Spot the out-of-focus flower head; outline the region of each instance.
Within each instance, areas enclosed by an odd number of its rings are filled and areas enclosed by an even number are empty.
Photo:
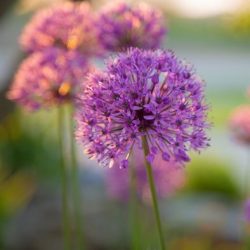
[[[111,166],[115,163],[125,168],[128,164],[129,153],[133,151],[133,146],[138,145],[141,149],[141,137],[146,136],[151,151],[147,157],[148,161],[153,162],[154,156],[160,153],[163,159],[169,162],[170,158],[181,163],[189,161],[188,151],[192,149],[197,151],[208,146],[208,139],[206,135],[206,130],[209,126],[207,119],[207,106],[204,99],[204,86],[203,82],[194,71],[192,66],[182,61],[171,51],[149,51],[131,47],[127,52],[119,54],[117,58],[109,61],[106,69],[102,72],[90,74],[87,80],[87,86],[79,97],[77,116],[78,127],[76,133],[77,139],[84,145],[87,154],[105,166]]]
[[[250,222],[250,199],[246,200],[244,208],[244,212],[245,218],[247,222]]]
[[[231,117],[230,118],[229,124],[234,137],[239,143],[250,146],[250,106],[248,105],[243,105],[245,106],[240,106],[235,109],[232,113]]]
[[[106,175],[105,177],[107,189],[110,196],[120,200],[128,201],[130,194],[130,189],[133,184],[139,198],[143,200],[147,201],[151,199],[150,190],[147,178],[146,170],[143,153],[140,149],[136,149],[131,157],[131,168],[121,169],[117,167],[114,167],[106,171]],[[155,160],[152,166],[153,175],[155,180],[156,189],[158,194],[158,197],[163,198],[168,197],[182,187],[185,181],[185,177],[184,172],[182,167],[172,160],[168,162],[162,160],[161,155],[157,155]]]
[[[21,35],[20,40],[21,45],[25,51],[30,52],[38,51],[50,47],[58,47],[70,50],[77,50],[86,56],[90,56],[95,55],[100,52],[97,40],[97,34],[95,16],[92,12],[88,3],[78,3],[66,2],[66,3],[38,11],[25,28]]]
[[[136,47],[148,49],[153,49],[159,47],[166,33],[166,29],[164,26],[164,19],[160,11],[152,9],[151,7],[145,4],[140,4],[137,6],[131,6],[125,3],[119,2],[104,7],[104,9],[100,11],[98,25],[99,35],[99,39],[104,48],[110,51],[120,51],[127,48],[132,47]]]
[[[56,48],[51,48],[41,52],[37,52],[32,54],[22,62],[15,76],[14,81],[7,95],[9,99],[15,101],[30,111],[36,110],[42,107],[49,107],[56,104],[72,101],[75,96],[77,89],[90,68],[87,63],[85,58],[81,56],[75,51],[67,51]]]

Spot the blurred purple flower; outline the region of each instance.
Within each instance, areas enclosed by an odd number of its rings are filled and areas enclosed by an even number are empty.
[[[69,2],[39,11],[31,20],[25,28],[20,38],[21,45],[25,51],[32,52],[41,50],[48,47],[57,47],[64,48],[68,50],[78,50],[86,56],[96,55],[99,51],[98,48],[95,16],[92,12],[88,3],[74,3]]]
[[[249,222],[250,222],[250,199],[248,199],[245,203],[244,212],[246,221]]]
[[[36,110],[42,107],[49,107],[55,104],[63,103],[72,100],[80,83],[87,72],[90,68],[87,63],[84,57],[80,56],[76,51],[67,51],[56,48],[53,48],[42,51],[44,52],[38,52],[31,54],[28,58],[23,61],[18,70],[13,83],[7,95],[9,99],[15,101],[29,110],[32,111]]]
[[[149,5],[141,4],[133,7],[125,3],[113,3],[107,7],[100,11],[98,25],[99,35],[99,39],[104,48],[111,51],[120,51],[127,48],[132,47],[136,47],[148,49],[153,49],[159,47],[166,33],[166,29],[164,26],[164,20],[161,14],[161,12],[153,9]]]
[[[250,146],[250,106],[248,105],[243,105],[245,106],[240,106],[233,111],[231,116],[230,119],[229,124],[234,137],[239,143]]]
[[[160,155],[158,154],[153,164],[152,168],[156,186],[158,197],[164,198],[172,194],[183,186],[185,179],[183,168],[175,162],[171,160],[168,162],[162,160]],[[131,169],[129,168],[120,169],[116,167],[106,170],[106,175],[105,177],[107,189],[111,197],[122,200],[128,200],[129,198],[131,185],[130,183]],[[151,199],[150,190],[148,183],[145,165],[144,164],[144,159],[142,151],[138,149],[131,157],[131,167],[133,167],[134,175],[134,180],[137,194],[142,200],[147,201]]]
[[[208,140],[205,133],[209,125],[207,121],[207,106],[204,101],[203,82],[194,72],[191,66],[178,59],[172,51],[149,51],[132,48],[125,53],[120,53],[118,57],[108,63],[107,68],[104,72],[90,74],[87,80],[87,86],[79,97],[77,117],[78,127],[76,133],[76,137],[84,146],[90,158],[96,158],[102,165],[111,167],[115,162],[122,167],[128,166],[127,160],[135,144],[141,148],[141,137],[146,136],[150,149],[150,154],[146,157],[151,163],[157,153],[161,153],[163,160],[168,161],[172,158],[176,161],[182,163],[189,161],[188,150],[192,149],[198,151],[208,145]]]

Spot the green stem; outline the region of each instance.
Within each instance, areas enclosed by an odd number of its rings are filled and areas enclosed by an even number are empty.
[[[140,233],[138,217],[139,215],[138,211],[137,196],[137,186],[136,179],[135,166],[131,163],[129,168],[129,172],[130,176],[129,175],[130,181],[130,212],[131,228],[132,248],[133,250],[137,250],[141,249],[140,242]]]
[[[249,148],[247,148],[248,150],[247,149],[246,165],[245,170],[246,168],[245,173],[244,189],[244,199],[247,200],[248,196],[249,187],[248,183],[249,179],[249,173],[250,173],[248,169],[249,166],[248,166],[250,162],[250,152]]]
[[[159,209],[158,207],[157,196],[154,181],[151,164],[146,160],[146,157],[149,153],[149,148],[146,136],[142,136],[142,142],[144,153],[145,158],[145,162],[146,170],[150,188],[152,199],[153,204],[153,208],[155,216],[160,242],[161,250],[165,250],[165,242],[162,227],[161,223]]]
[[[243,208],[245,204],[245,203],[248,199],[248,195],[249,187],[248,183],[249,179],[249,173],[248,166],[250,162],[250,157],[249,148],[246,149],[248,149],[247,152],[245,172],[244,190],[244,197]],[[249,236],[250,234],[248,226],[249,223],[248,222],[244,220],[245,233],[244,236],[244,245],[243,249],[246,250],[250,250],[250,238]]]
[[[84,235],[82,225],[83,221],[82,216],[82,212],[81,195],[80,188],[79,171],[77,162],[77,158],[75,145],[74,136],[74,126],[73,115],[74,109],[72,106],[72,110],[71,113],[69,117],[70,123],[70,141],[71,159],[72,179],[72,183],[73,201],[75,222],[77,239],[77,249],[82,250],[84,249]]]
[[[63,137],[64,131],[63,132],[64,126],[64,116],[63,107],[58,107],[58,137],[59,143],[60,163],[61,176],[62,194],[62,204],[63,224],[63,229],[64,249],[67,250],[71,250],[70,228],[68,200],[68,188],[67,174],[65,162],[64,157],[64,152],[63,141],[64,135]]]

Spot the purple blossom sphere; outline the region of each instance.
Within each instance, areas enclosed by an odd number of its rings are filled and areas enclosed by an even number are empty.
[[[188,150],[192,149],[197,151],[209,145],[205,130],[209,127],[207,120],[207,105],[205,104],[203,82],[195,73],[192,66],[177,58],[172,51],[149,51],[131,47],[127,52],[119,54],[117,58],[109,61],[106,70],[89,75],[86,81],[86,87],[79,97],[77,117],[78,127],[76,133],[77,139],[84,145],[87,154],[105,166],[113,166],[114,162],[123,167],[128,165],[128,157],[135,144],[141,148],[141,137],[146,136],[150,149],[147,159],[152,162],[156,154],[160,153],[163,159],[169,162],[170,158],[181,163],[189,161]]]
[[[36,14],[34,16],[25,28],[20,38],[21,45],[25,51],[32,52],[40,50],[49,47],[58,47],[70,50],[77,50],[81,52],[85,55],[95,55],[98,51],[95,21],[95,17],[90,8],[89,3],[76,3],[66,2],[66,3],[45,9],[40,11]]]
[[[131,6],[125,3],[112,3],[112,4],[100,11],[98,24],[99,32],[99,39],[104,48],[111,51],[120,51],[127,48],[132,47],[137,47],[147,49],[153,49],[159,47],[166,33],[166,29],[164,26],[164,20],[161,14],[161,12],[153,9],[149,6],[144,4],[140,4],[137,6]]]
[[[182,167],[175,162],[171,160],[168,162],[162,160],[160,155],[158,153],[152,166],[152,169],[155,181],[156,189],[159,197],[164,198],[169,196],[175,192],[183,186],[185,181],[185,175]],[[120,200],[128,200],[130,195],[131,181],[131,169],[129,168],[120,169],[116,167],[114,167],[106,171],[105,179],[108,193],[110,196]],[[136,189],[136,192],[139,198],[144,201],[147,201],[151,199],[150,190],[147,177],[143,154],[141,150],[136,149],[130,159],[131,165],[130,165],[133,169],[134,181]]]
[[[55,48],[52,48],[42,52],[37,52],[32,54],[22,62],[15,76],[14,81],[7,95],[9,99],[15,101],[29,110],[32,111],[36,110],[42,107],[48,107],[70,101],[73,99],[81,81],[90,68],[87,63],[85,58],[81,56],[75,51],[67,51]]]
[[[246,200],[244,208],[244,212],[245,218],[248,223],[250,222],[250,199]]]
[[[249,105],[245,105],[243,106],[237,107],[232,113],[230,119],[229,124],[233,135],[236,140],[237,141],[242,144],[249,146],[250,146],[250,107]]]

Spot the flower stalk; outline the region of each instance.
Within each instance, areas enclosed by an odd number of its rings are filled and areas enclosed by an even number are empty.
[[[164,236],[161,223],[160,215],[157,198],[157,195],[155,187],[154,181],[151,164],[147,161],[146,156],[150,153],[149,148],[146,136],[144,136],[146,135],[142,136],[142,143],[144,152],[145,160],[145,164],[147,175],[151,193],[152,198],[153,208],[157,226],[158,234],[159,234],[161,250],[165,250],[165,243]]]
[[[140,238],[140,230],[138,217],[139,215],[138,211],[137,192],[137,187],[136,178],[135,167],[133,163],[131,161],[129,171],[130,177],[129,175],[130,185],[130,210],[131,228],[132,226],[131,235],[132,245],[132,249],[135,250],[141,249]]]
[[[72,250],[71,246],[70,227],[70,219],[68,203],[68,193],[69,187],[67,179],[67,173],[64,156],[63,138],[64,122],[64,112],[63,107],[58,106],[58,141],[59,145],[60,163],[61,176],[62,200],[62,206],[63,226],[63,231],[64,249],[67,250]]]
[[[77,249],[81,250],[85,249],[84,246],[84,235],[82,225],[83,221],[81,212],[82,208],[81,201],[81,193],[79,175],[79,171],[77,162],[77,158],[75,145],[74,136],[74,120],[72,119],[74,111],[74,109],[72,105],[70,112],[69,118],[70,122],[70,144],[71,164],[71,168],[72,188],[73,201],[74,213],[74,218],[76,229],[77,245]]]

